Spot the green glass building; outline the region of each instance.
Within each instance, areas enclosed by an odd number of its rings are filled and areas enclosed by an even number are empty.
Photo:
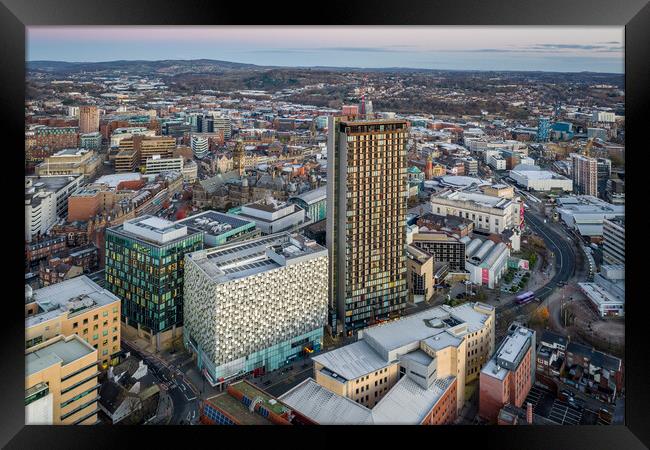
[[[183,296],[184,254],[203,249],[203,232],[189,227],[153,216],[142,216],[106,230],[105,245],[105,269],[106,287],[122,300],[122,320],[128,325],[151,338],[157,335],[156,346],[160,345],[159,334],[171,330],[174,337],[177,328],[183,324]]]

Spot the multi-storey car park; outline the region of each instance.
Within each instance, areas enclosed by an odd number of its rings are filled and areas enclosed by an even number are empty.
[[[263,373],[277,369],[306,354],[320,349],[327,315],[327,249],[300,235],[283,233],[196,252],[185,256],[184,344],[189,351],[197,355],[197,365],[212,385],[220,386],[250,372]]]

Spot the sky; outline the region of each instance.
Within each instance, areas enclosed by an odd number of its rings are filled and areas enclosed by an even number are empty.
[[[518,70],[572,72],[584,71],[618,73],[624,73],[624,27],[546,27],[528,26],[492,27],[430,26],[215,26],[85,26],[32,26],[27,29],[27,61],[40,60],[83,62],[123,60],[210,59],[275,66],[325,66],[370,68],[393,67],[451,70]]]

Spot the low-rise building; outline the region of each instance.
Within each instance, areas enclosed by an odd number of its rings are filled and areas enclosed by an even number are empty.
[[[255,222],[256,226],[265,234],[271,234],[294,229],[305,221],[305,210],[298,206],[297,204],[277,201],[271,198],[267,199],[241,206],[239,215],[248,220]]]
[[[326,187],[325,185],[315,189],[304,193],[294,197],[289,197],[289,203],[294,203],[301,207],[306,213],[305,219],[313,222],[317,222],[326,219]]]
[[[573,182],[572,180],[554,172],[542,170],[539,166],[531,166],[524,164],[520,164],[510,171],[510,177],[521,187],[529,190],[542,191],[561,190],[570,193],[573,189]]]
[[[37,176],[83,175],[89,178],[93,176],[101,165],[102,161],[98,154],[93,150],[81,148],[72,148],[70,149],[63,149],[44,159],[44,161],[36,167],[35,171]]]
[[[580,195],[574,196],[560,197],[556,199],[556,210],[560,218],[567,226],[576,230],[580,235],[593,241],[598,241],[602,239],[603,233],[603,223],[605,219],[612,219],[616,217],[624,217],[624,205],[614,205],[590,195]]]
[[[420,228],[420,232],[414,234],[412,238],[412,245],[417,248],[431,254],[436,262],[443,262],[448,264],[451,272],[465,272],[465,244],[458,238],[446,232],[437,232],[423,231]]]
[[[467,245],[465,268],[469,273],[469,279],[471,283],[485,285],[492,289],[496,285],[507,270],[508,257],[510,256],[510,250],[506,244],[502,242],[496,243],[489,239],[482,240],[477,237]]]

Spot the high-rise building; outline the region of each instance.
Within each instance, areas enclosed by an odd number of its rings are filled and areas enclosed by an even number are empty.
[[[122,318],[129,332],[137,331],[139,336],[150,339],[151,344],[159,348],[170,339],[177,337],[177,330],[183,323],[183,292],[184,254],[203,249],[203,232],[153,216],[145,215],[106,230],[105,274],[107,288],[122,300]]]
[[[603,221],[603,259],[605,264],[615,265],[618,264],[625,264],[625,221],[624,217],[615,217],[610,219],[606,218]]]
[[[79,133],[83,134],[90,133],[99,132],[99,111],[97,106],[92,106],[88,105],[86,106],[79,106]]]
[[[550,119],[547,117],[540,117],[538,121],[537,140],[539,142],[545,142],[549,140],[550,126]]]
[[[597,196],[598,192],[598,163],[597,159],[575,153],[571,153],[573,186],[574,193],[579,194]]]
[[[408,136],[408,126],[405,120],[356,120],[343,117],[330,117],[328,127],[327,240],[330,257],[330,325],[334,334],[368,326],[373,320],[401,313],[404,308],[408,297],[406,257],[406,213],[408,193],[406,144]]]
[[[320,349],[327,317],[327,249],[302,236],[283,233],[191,253],[185,257],[184,341],[186,348],[197,355],[197,364],[211,384],[216,386],[250,372],[263,373],[288,365],[297,358]]]
[[[611,176],[611,160],[606,158],[597,158],[597,182],[598,196],[601,198],[605,198],[606,193],[607,189],[607,185],[608,181]]]
[[[123,153],[129,153],[134,150],[137,155],[137,160],[138,164],[142,165],[146,164],[146,161],[154,155],[159,155],[163,158],[171,158],[176,147],[176,141],[174,137],[160,136],[145,136],[137,134],[130,138],[122,139],[119,144],[120,152],[118,156]]]

